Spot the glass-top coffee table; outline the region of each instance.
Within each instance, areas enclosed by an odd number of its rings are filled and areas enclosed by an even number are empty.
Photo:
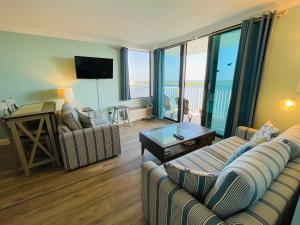
[[[162,163],[173,159],[208,145],[211,145],[215,137],[215,132],[209,129],[199,125],[193,123],[187,122],[183,122],[169,125],[149,130],[141,131],[139,134],[139,139],[141,143],[142,147],[142,155],[144,154],[144,150],[146,149],[159,159]],[[174,134],[179,134],[184,137],[183,141],[175,137],[174,138]]]

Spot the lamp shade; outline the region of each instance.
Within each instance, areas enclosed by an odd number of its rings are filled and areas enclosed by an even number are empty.
[[[74,97],[72,88],[57,88],[57,94],[58,98],[66,99],[70,99]]]
[[[294,111],[296,108],[296,103],[294,99],[292,99],[288,98],[290,99],[285,99],[280,102],[279,105],[280,108],[285,111]]]

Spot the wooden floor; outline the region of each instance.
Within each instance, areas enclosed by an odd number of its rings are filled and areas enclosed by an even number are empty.
[[[142,162],[150,160],[158,161],[147,150],[142,158],[138,134],[139,130],[147,129],[164,125],[170,122],[165,121],[150,120],[133,123],[132,127],[121,127],[121,136],[122,154],[118,157],[67,173],[61,168],[44,167],[34,171],[31,177],[27,179],[22,173],[18,176],[14,176],[11,150],[7,148],[0,149],[0,224],[18,225],[65,224],[72,224],[129,225],[145,225],[141,210],[140,189],[140,166]]]

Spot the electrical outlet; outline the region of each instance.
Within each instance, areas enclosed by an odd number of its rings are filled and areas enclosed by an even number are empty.
[[[298,84],[297,82],[296,92],[300,92],[300,81]]]

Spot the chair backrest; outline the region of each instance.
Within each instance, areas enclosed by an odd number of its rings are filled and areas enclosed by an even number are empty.
[[[6,132],[8,131],[7,125],[5,121],[2,118],[10,114],[9,113],[9,112],[7,104],[5,101],[1,101],[3,102],[0,102],[0,126],[3,127]]]
[[[170,99],[168,96],[164,95],[163,102],[164,107],[165,111],[167,111],[171,110],[171,106]]]
[[[9,113],[9,108],[6,102],[7,101],[2,100],[4,101],[0,102],[0,118],[2,118],[8,115]]]
[[[15,111],[15,109],[16,111],[18,107],[16,103],[14,98],[13,97],[9,97],[11,98],[4,100],[4,103],[5,101],[8,107],[8,112],[11,113]]]
[[[183,106],[183,113],[186,115],[190,114],[189,113],[189,100],[185,98],[184,97]]]
[[[183,103],[183,111],[184,115],[188,115],[189,113],[189,100],[186,98],[184,98]],[[179,104],[179,98],[177,96],[176,100],[178,106]]]

